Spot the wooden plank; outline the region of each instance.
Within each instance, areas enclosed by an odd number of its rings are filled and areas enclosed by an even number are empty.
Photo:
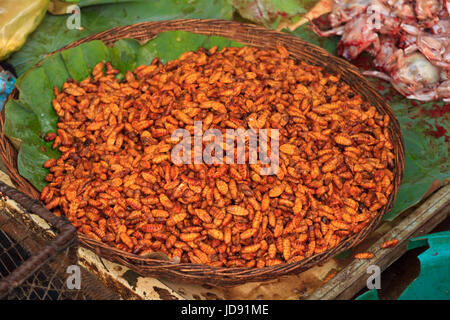
[[[79,264],[88,270],[93,274],[108,288],[119,295],[126,300],[136,300],[140,299],[153,300],[184,300],[184,297],[165,285],[159,279],[148,277],[141,277],[126,267],[100,257],[93,252],[85,248],[78,248]]]
[[[361,260],[355,259],[346,267],[327,283],[313,293],[308,299],[350,299],[366,285],[367,278],[371,275],[367,273],[367,268],[371,265],[378,265],[383,271],[399,258],[407,249],[407,245],[410,238],[422,235],[429,232],[442,221],[446,218],[450,211],[450,184],[439,190],[397,225],[371,245],[366,251],[374,253],[375,258],[367,260]],[[400,242],[395,248],[389,249],[381,249],[381,244],[385,241],[390,240],[396,238]]]

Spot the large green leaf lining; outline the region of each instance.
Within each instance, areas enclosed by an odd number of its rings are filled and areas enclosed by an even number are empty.
[[[281,23],[288,24],[296,22],[313,7],[319,0],[301,0],[303,1],[295,0],[229,0],[233,5],[242,17],[249,20],[267,27],[273,29],[277,28]]]
[[[220,48],[234,46],[242,46],[242,44],[222,37],[200,35],[181,31],[170,31],[162,33],[142,46],[135,39],[123,39],[118,41],[110,48],[106,47],[101,41],[91,41],[48,57],[19,77],[17,81],[17,87],[20,93],[18,100],[10,100],[5,107],[5,125],[4,132],[12,140],[18,142],[18,167],[19,173],[34,185],[38,190],[42,190],[46,183],[44,179],[49,170],[42,167],[43,163],[51,158],[58,158],[60,154],[58,150],[53,150],[50,143],[44,141],[42,137],[49,132],[56,132],[58,119],[50,101],[54,100],[53,87],[60,89],[63,83],[70,78],[80,82],[90,76],[92,70],[97,63],[110,61],[113,66],[121,71],[122,77],[125,72],[133,70],[138,66],[144,64],[150,64],[155,57],[159,57],[163,63],[176,59],[184,52],[196,50],[201,47],[208,49],[216,45]]]
[[[47,143],[41,138],[42,132],[41,126],[39,122],[37,114],[32,111],[26,106],[19,101],[12,100],[7,103],[5,110],[5,124],[4,131],[7,136],[17,138],[13,140],[21,143],[16,147],[20,147],[17,161],[19,173],[25,177],[34,180],[33,184],[37,189],[41,190],[46,184],[43,178],[48,173],[47,169],[43,168],[42,164],[50,158],[58,158],[60,153],[51,148],[51,143]],[[32,177],[42,177],[37,179]]]
[[[394,208],[384,216],[384,220],[391,220],[396,217],[399,213],[416,204],[421,200],[429,189],[432,183],[437,180],[442,182],[450,177],[450,166],[448,160],[450,156],[448,138],[444,136],[436,137],[430,134],[430,127],[435,126],[441,127],[437,122],[438,120],[423,114],[419,117],[415,117],[414,113],[421,112],[418,110],[434,110],[440,106],[444,106],[444,103],[425,103],[411,107],[411,102],[404,101],[391,103],[391,107],[398,119],[402,128],[405,146],[405,173],[399,190]],[[439,121],[445,129],[449,127],[448,115],[440,118]]]
[[[95,33],[103,31],[118,26],[150,21],[197,18],[204,19],[232,19],[232,7],[227,0],[150,0],[152,1],[143,0],[131,2],[92,6],[81,8],[81,30],[71,30],[67,26],[68,15],[54,16],[48,13],[39,26],[29,37],[27,41],[20,51],[14,53],[8,61],[15,67],[20,76],[27,70],[41,60],[48,54],[74,41]]]
[[[332,54],[337,55],[337,45],[339,41],[339,37],[335,36],[331,37],[318,37],[313,31],[308,23],[299,27],[293,31],[290,31],[284,28],[283,32],[288,33],[292,35],[303,39],[311,43],[321,47],[328,51]]]

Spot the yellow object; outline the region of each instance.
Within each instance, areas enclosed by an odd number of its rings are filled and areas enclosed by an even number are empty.
[[[39,24],[45,15],[50,0],[2,0],[0,3],[0,60],[4,60],[13,52],[21,48],[25,42],[27,37]]]
[[[62,0],[51,0],[48,9],[49,12],[54,15],[64,15],[70,13],[74,8],[77,4],[76,2],[66,2]]]

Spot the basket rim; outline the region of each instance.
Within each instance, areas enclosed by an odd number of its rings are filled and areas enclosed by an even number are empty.
[[[186,277],[193,273],[191,269],[200,269],[203,275],[193,274],[194,282],[228,284],[236,284],[251,281],[257,281],[261,278],[275,277],[296,272],[300,272],[320,262],[326,261],[339,253],[356,245],[375,229],[384,215],[392,209],[397,193],[400,182],[403,177],[405,160],[403,135],[398,121],[389,106],[368,80],[361,74],[356,66],[341,58],[333,55],[322,48],[292,35],[272,30],[268,30],[259,26],[226,20],[214,19],[178,19],[136,23],[132,25],[120,26],[82,38],[48,54],[46,57],[76,46],[91,40],[101,40],[107,45],[115,42],[114,38],[128,32],[138,31],[134,36],[128,34],[127,38],[133,38],[139,41],[153,39],[147,36],[154,28],[153,37],[162,32],[174,30],[182,30],[194,33],[207,34],[212,34],[221,27],[234,28],[244,28],[249,32],[260,33],[277,37],[276,43],[289,41],[287,50],[291,53],[289,49],[289,42],[311,48],[347,70],[366,86],[384,112],[390,116],[390,128],[391,137],[397,149],[394,169],[394,189],[390,195],[386,206],[361,231],[341,241],[337,246],[299,261],[261,268],[231,267],[212,267],[207,265],[187,263],[174,263],[163,260],[151,258],[146,258],[108,246],[102,242],[91,239],[79,232],[78,237],[82,245],[100,253],[108,258],[115,258],[138,273],[146,266],[151,274],[157,274],[162,269],[172,276],[181,273]],[[0,119],[0,155],[12,180],[25,192],[38,199],[40,193],[23,177],[19,174],[17,168],[16,151],[11,142],[4,133],[4,127],[5,113],[3,108]],[[214,31],[208,33],[198,29],[205,25],[209,25]],[[17,96],[18,92],[15,88],[8,98],[12,99]],[[197,26],[193,31],[188,28],[191,24]],[[254,43],[247,43],[238,39],[246,45],[254,46]],[[134,261],[134,265],[125,260],[127,259]],[[238,276],[244,277],[240,279],[231,279]],[[157,28],[163,29],[167,25],[167,30],[158,30]],[[111,253],[105,255],[105,250]],[[151,30],[146,32],[141,29]],[[341,76],[341,82],[345,80]]]

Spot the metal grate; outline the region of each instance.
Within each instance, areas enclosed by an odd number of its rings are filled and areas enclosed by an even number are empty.
[[[118,296],[109,291],[100,281],[96,279],[85,269],[77,265],[78,260],[77,251],[77,239],[75,229],[64,219],[54,216],[37,202],[18,191],[0,182],[0,212],[0,299],[28,300],[117,299]],[[68,266],[75,266],[79,273],[81,287],[79,289],[68,286],[72,272],[68,272]],[[11,198],[21,205],[25,210],[19,207],[15,208],[4,194]]]
[[[79,290],[69,290],[66,283],[66,272],[67,264],[64,258],[70,254],[71,248],[67,248],[54,257],[35,272],[29,275],[20,286],[14,288],[7,294],[6,299],[29,300],[50,300],[73,299],[86,299],[85,295]],[[25,250],[21,245],[6,233],[0,230],[0,278],[4,278],[10,274],[26,261],[30,258],[30,253]]]

